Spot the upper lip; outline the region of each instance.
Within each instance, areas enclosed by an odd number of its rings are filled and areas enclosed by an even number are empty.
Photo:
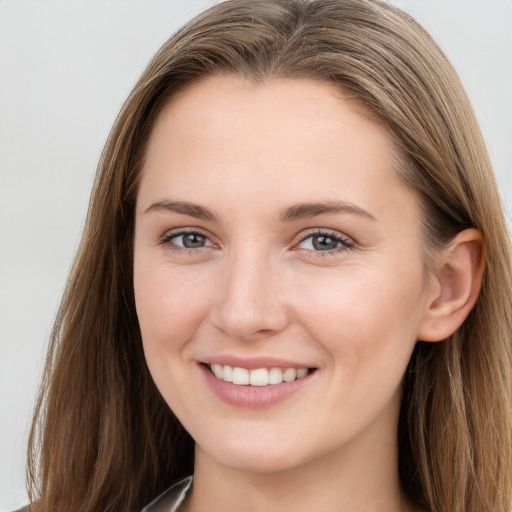
[[[259,356],[257,357],[243,357],[231,355],[213,355],[202,360],[201,362],[207,364],[217,364],[226,365],[248,369],[269,368],[275,367],[282,368],[293,368],[297,369],[304,368],[313,368],[312,364],[306,364],[295,361],[285,359],[276,357]]]

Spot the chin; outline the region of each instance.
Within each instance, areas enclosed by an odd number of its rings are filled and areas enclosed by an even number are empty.
[[[207,458],[212,459],[218,464],[236,471],[257,474],[274,474],[288,471],[297,468],[322,457],[324,451],[329,453],[329,447],[313,446],[308,450],[303,440],[298,439],[292,440],[288,435],[288,442],[284,441],[287,437],[277,436],[270,439],[268,435],[259,437],[253,436],[227,436],[223,439],[216,437],[216,442],[203,444],[200,449]]]
[[[235,454],[228,456],[216,460],[221,464],[234,470],[240,472],[256,474],[273,474],[287,471],[301,464],[299,464],[288,456],[271,456],[267,453],[262,454],[262,450],[258,450],[258,454],[250,453],[244,453]]]
[[[288,470],[301,463],[298,459],[297,455],[299,454],[297,447],[288,446],[280,440],[279,442],[273,442],[262,438],[249,440],[247,437],[225,439],[223,443],[218,437],[216,441],[213,445],[202,445],[200,449],[208,458],[215,460],[217,464],[239,471],[260,474],[275,473]]]

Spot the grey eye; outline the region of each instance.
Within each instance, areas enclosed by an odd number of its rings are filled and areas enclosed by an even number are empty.
[[[316,235],[312,237],[312,245],[315,250],[322,251],[331,250],[335,249],[340,246],[340,241],[334,237],[322,235]]]
[[[318,251],[327,251],[334,250],[338,248],[342,245],[344,245],[343,241],[336,237],[325,234],[320,234],[316,235],[311,235],[304,239],[299,246],[303,249]]]
[[[198,248],[204,247],[206,244],[206,237],[202,235],[195,233],[188,233],[176,237],[174,241],[177,245],[181,245],[184,247],[193,249]],[[176,242],[181,238],[183,243],[180,244]]]
[[[322,252],[327,253],[336,253],[344,249],[349,249],[352,245],[351,240],[342,235],[332,234],[328,232],[319,232],[310,234],[303,239],[298,246],[298,248],[307,250],[313,253],[318,253]]]
[[[182,232],[168,237],[163,243],[170,243],[175,246],[184,248],[189,249],[197,249],[213,245],[211,242],[204,234],[194,232],[184,233]]]

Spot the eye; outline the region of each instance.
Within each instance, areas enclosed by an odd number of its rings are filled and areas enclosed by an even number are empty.
[[[345,237],[338,233],[322,231],[311,233],[304,237],[297,246],[297,248],[305,250],[328,253],[337,252],[349,249],[353,246],[353,242],[349,238]]]
[[[206,247],[215,246],[207,236],[200,232],[194,231],[183,231],[167,234],[162,240],[162,244],[168,246],[174,250],[191,250],[200,249]]]

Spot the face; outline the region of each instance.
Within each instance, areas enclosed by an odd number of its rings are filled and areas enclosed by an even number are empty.
[[[137,310],[148,367],[160,392],[197,444],[198,453],[228,467],[257,473],[285,470],[338,454],[374,452],[394,443],[403,377],[428,301],[428,285],[422,261],[419,200],[395,175],[393,143],[386,130],[364,116],[332,85],[306,80],[279,80],[258,86],[233,77],[211,77],[189,87],[163,109],[154,127],[142,173],[137,204],[134,255],[134,285]]]

